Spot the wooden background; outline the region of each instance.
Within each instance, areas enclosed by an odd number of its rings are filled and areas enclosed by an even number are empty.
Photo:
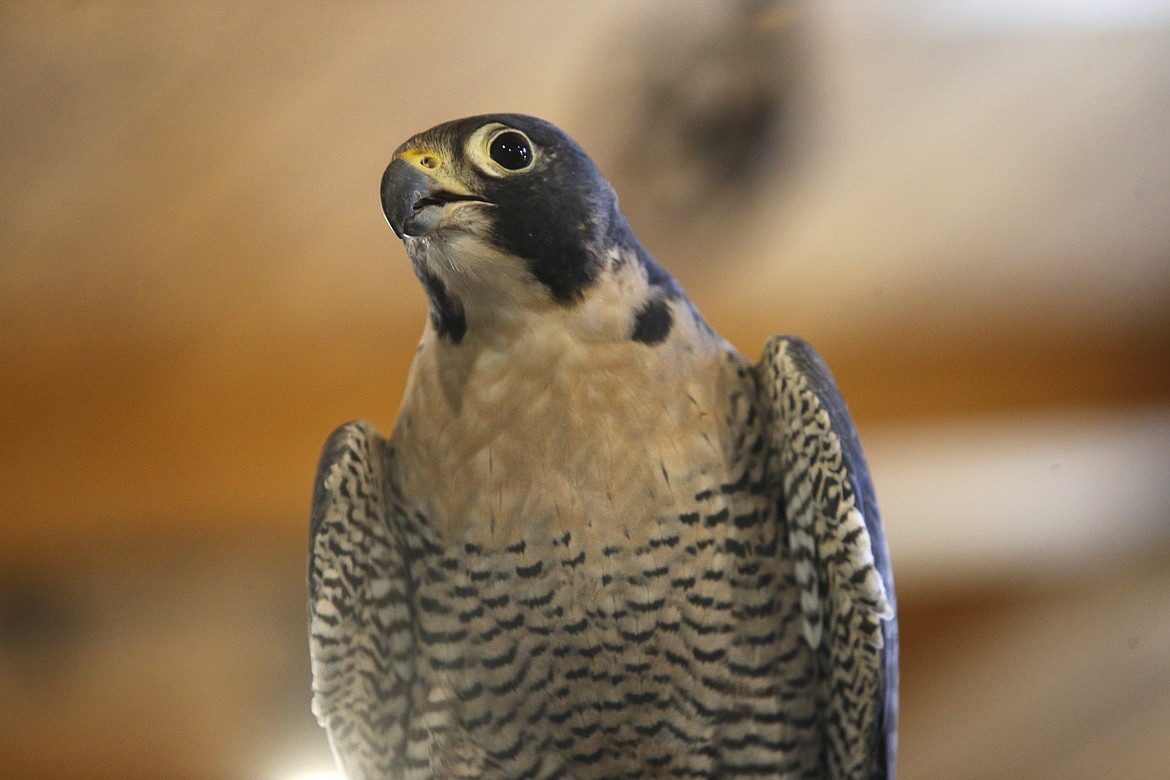
[[[647,247],[678,275],[711,323],[752,356],[771,332],[800,333],[827,356],[855,413],[882,501],[899,583],[904,644],[902,778],[1163,777],[1170,762],[1170,95],[1170,14],[1151,3],[1056,13],[1035,2],[1013,10],[920,0],[845,4],[635,2],[321,6],[211,1],[195,5],[11,2],[0,5],[0,691],[0,775],[17,778],[298,778],[329,766],[328,749],[310,714],[303,586],[308,502],[317,450],[333,426],[359,416],[390,429],[426,303],[379,209],[376,186],[391,150],[412,133],[453,117],[503,109],[539,114],[570,130],[612,180]],[[778,99],[755,157],[734,156],[743,123],[702,123],[743,109],[731,96],[743,89]],[[762,82],[743,76],[763,61]]]

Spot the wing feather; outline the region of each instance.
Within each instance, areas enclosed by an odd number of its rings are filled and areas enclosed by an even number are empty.
[[[823,360],[808,344],[798,338],[778,336],[768,342],[758,371],[771,412],[773,449],[782,470],[782,502],[790,551],[793,556],[805,638],[816,653],[821,676],[820,695],[825,737],[825,757],[833,778],[892,779],[896,744],[897,694],[897,633],[894,592],[887,548],[872,484],[855,428],[838,387]]]
[[[371,780],[395,775],[405,753],[415,638],[409,598],[410,583],[401,536],[403,507],[387,475],[391,455],[387,443],[368,422],[352,422],[336,430],[325,444],[318,467],[311,514],[308,582],[313,711],[327,732],[334,752],[350,780]]]

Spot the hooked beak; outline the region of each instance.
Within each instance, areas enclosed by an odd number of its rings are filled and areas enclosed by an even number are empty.
[[[381,185],[381,199],[383,211],[387,221],[399,238],[425,236],[439,229],[455,204],[470,202],[486,203],[486,200],[469,192],[466,188],[453,181],[446,181],[443,177],[426,172],[413,160],[405,156],[396,156],[383,174]]]

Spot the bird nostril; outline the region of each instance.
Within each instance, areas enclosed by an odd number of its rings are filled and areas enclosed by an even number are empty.
[[[432,170],[438,167],[438,160],[432,156],[428,155],[421,158],[420,163],[423,167]]]

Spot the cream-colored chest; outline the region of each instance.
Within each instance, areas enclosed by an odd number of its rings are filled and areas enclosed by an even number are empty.
[[[427,334],[419,351],[394,436],[396,474],[404,494],[422,509],[442,537],[496,548],[523,539],[553,538],[567,531],[601,545],[643,538],[651,532],[655,518],[690,510],[696,493],[729,482],[731,400],[743,394],[739,376],[722,343],[688,323],[665,343],[652,347],[628,341],[602,343],[577,341],[562,331],[526,330],[498,343],[477,343],[473,337],[455,346]]]

